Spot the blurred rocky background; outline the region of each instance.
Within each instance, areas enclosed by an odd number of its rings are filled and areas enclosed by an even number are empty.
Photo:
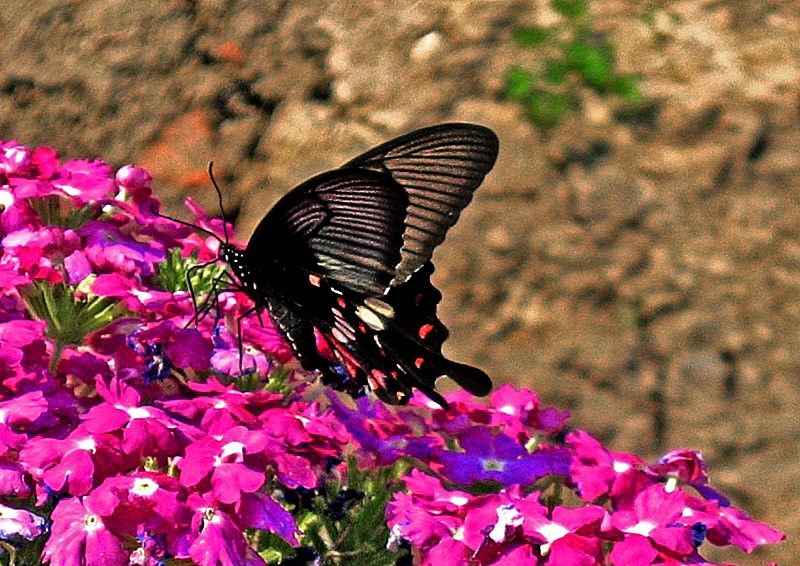
[[[752,515],[788,533],[790,541],[752,555],[707,552],[708,558],[745,564],[794,563],[800,527],[800,117],[800,0],[633,1],[629,0],[358,1],[354,2],[211,0],[58,0],[30,3],[0,0],[0,138],[56,147],[63,157],[101,157],[116,167],[132,162],[149,168],[170,212],[189,218],[181,203],[186,194],[217,211],[205,168],[212,159],[242,240],[279,196],[299,182],[407,130],[445,121],[472,121],[492,127],[501,139],[501,159],[436,256],[437,281],[445,296],[441,311],[452,332],[447,351],[458,359],[480,365],[497,380],[531,387],[548,403],[571,409],[575,425],[586,428],[616,450],[632,450],[653,460],[670,448],[699,448],[710,463],[712,482]]]

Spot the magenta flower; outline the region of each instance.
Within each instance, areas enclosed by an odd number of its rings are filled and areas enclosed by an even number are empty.
[[[252,566],[260,566],[265,564],[264,560],[251,548],[240,527],[235,523],[230,515],[216,507],[214,501],[209,501],[196,494],[192,494],[188,501],[194,512],[192,520],[192,530],[194,534],[194,539],[188,552],[191,559],[201,566],[233,565]]]
[[[223,386],[217,379],[212,377],[206,383],[192,382],[186,385],[195,396],[163,401],[161,405],[167,412],[198,423],[203,430],[222,430],[238,425],[244,425],[251,429],[260,427],[258,415],[269,407],[281,406],[284,399],[282,395],[264,391],[244,392],[237,390],[234,385]]]
[[[353,402],[328,390],[322,395],[315,376],[299,369],[291,348],[265,312],[250,314],[255,304],[245,293],[217,290],[206,298],[212,279],[223,282],[218,239],[161,217],[150,173],[130,164],[113,173],[103,160],[60,162],[54,149],[0,141],[0,538],[13,545],[45,545],[41,560],[49,564],[148,565],[191,561],[196,564],[261,565],[264,559],[300,563],[340,556],[358,562],[361,556],[377,556],[381,564],[413,558],[421,564],[469,563],[479,565],[707,564],[700,554],[703,544],[734,545],[748,552],[785,536],[734,508],[710,484],[709,471],[699,452],[675,450],[650,467],[634,455],[611,451],[583,430],[562,437],[569,412],[543,407],[534,391],[500,386],[486,403],[462,391],[447,395],[451,412],[418,396],[406,407],[391,407],[364,397]],[[188,199],[187,205],[199,226],[221,236],[223,224]],[[198,315],[183,282],[189,268],[203,311]],[[328,345],[318,333],[319,354],[326,356]],[[395,490],[384,510],[388,484]]]
[[[46,147],[38,147],[33,152],[30,160],[32,168],[32,176],[41,179],[51,179],[57,172],[59,168],[59,164],[56,151],[52,148]]]
[[[140,536],[143,531],[164,541],[164,550],[175,556],[183,554],[188,537],[192,511],[185,503],[187,494],[177,479],[165,474],[146,472],[135,472],[130,475],[107,478],[90,496],[93,510],[102,516],[105,524],[112,531],[132,538]]]
[[[503,427],[505,434],[513,437],[519,435],[530,437],[529,429],[533,429],[550,433],[561,431],[569,416],[569,412],[552,408],[541,409],[539,398],[535,393],[525,388],[517,389],[508,384],[498,388],[491,394],[489,399],[493,409],[488,420],[490,425]]]
[[[642,470],[644,462],[635,455],[607,450],[595,439],[584,431],[578,430],[567,435],[566,442],[574,454],[570,472],[570,479],[577,486],[580,497],[587,501],[594,501],[604,495],[609,495],[619,507],[628,508],[632,503],[632,498],[652,482]]]
[[[722,505],[726,506],[730,504],[728,499],[708,484],[708,467],[701,453],[691,450],[676,450],[670,452],[661,458],[656,464],[649,466],[647,471],[660,479],[673,478],[680,482],[691,486],[701,494],[704,498],[716,500]]]
[[[100,160],[75,160],[65,162],[52,182],[53,186],[82,203],[96,201],[111,194],[114,190],[114,184],[111,178],[111,169],[106,163]]]
[[[90,499],[73,498],[61,499],[52,514],[51,535],[43,550],[43,562],[57,565],[76,564],[91,566],[123,565],[127,563],[128,554],[121,538],[109,530],[100,514],[94,511]]]
[[[152,406],[142,405],[141,394],[132,387],[114,377],[107,386],[104,380],[98,378],[96,382],[97,391],[105,401],[91,408],[84,418],[84,428],[94,434],[109,433],[122,434],[122,449],[125,454],[135,458],[151,456],[162,459],[182,453],[183,449],[191,440],[200,436],[200,432],[195,428],[172,419],[162,410]]]
[[[31,157],[27,147],[23,146],[12,140],[7,142],[0,142],[0,171],[8,176],[16,174],[24,174],[30,165]]]
[[[548,557],[547,563],[556,566],[603,564],[603,558],[601,532],[602,523],[607,519],[607,511],[600,506],[589,505],[572,509],[558,505],[553,509],[549,517],[538,513],[524,512],[523,532],[535,540],[541,541],[540,554]]]
[[[252,493],[259,489],[265,481],[265,473],[255,468],[255,457],[264,451],[268,443],[265,435],[259,431],[251,431],[238,425],[219,436],[206,436],[197,440],[186,448],[186,455],[177,465],[181,471],[180,480],[184,486],[203,488],[208,484],[216,501],[231,504],[238,503],[243,493]]]
[[[37,437],[30,440],[20,453],[20,462],[26,470],[49,490],[56,492],[64,491],[77,496],[88,494],[95,483],[113,474],[118,469],[126,467],[119,441],[113,435],[95,434],[79,426],[67,438],[63,439]]]
[[[776,543],[785,539],[786,535],[761,522],[755,521],[738,509],[721,504],[716,501],[709,501],[692,506],[695,510],[689,515],[705,521],[708,527],[706,535],[709,542],[720,546],[730,544],[734,545],[749,553],[759,546]]]
[[[625,535],[625,539],[616,545],[610,556],[613,561],[619,561],[621,556],[630,555],[630,548],[635,549],[635,554],[644,557],[665,555],[675,557],[687,557],[693,553],[696,547],[695,533],[683,518],[688,503],[686,495],[679,489],[669,492],[659,485],[653,485],[637,495],[631,510],[614,512],[611,517],[611,525],[620,531]],[[646,549],[648,543],[653,549]]]

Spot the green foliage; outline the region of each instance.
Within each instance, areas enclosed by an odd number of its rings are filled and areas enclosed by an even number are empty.
[[[77,230],[87,222],[100,216],[101,212],[98,206],[94,204],[75,207],[68,197],[53,194],[44,197],[28,199],[28,203],[39,215],[44,224]]]
[[[62,350],[65,346],[81,344],[88,335],[99,330],[121,316],[126,310],[124,305],[110,298],[93,296],[85,293],[79,293],[77,289],[64,283],[54,284],[43,281],[36,281],[23,290],[23,298],[28,309],[34,317],[47,323],[46,334],[55,342],[56,350],[52,356],[51,370],[56,367]]]
[[[506,70],[504,96],[509,99],[517,101],[522,105],[529,120],[541,128],[548,129],[557,125],[568,112],[576,108],[578,99],[577,92],[579,88],[588,87],[601,94],[619,96],[629,105],[641,104],[642,98],[636,77],[618,74],[614,47],[605,39],[592,32],[592,24],[586,0],[551,0],[551,7],[564,18],[564,23],[549,30],[536,27],[520,27],[514,33],[514,41],[520,46],[536,50],[535,56],[545,59],[538,73],[514,64]]]
[[[572,19],[583,17],[588,12],[588,3],[584,0],[552,0],[551,5],[556,12],[568,18],[574,18]]]
[[[386,525],[385,511],[392,494],[391,484],[401,475],[404,464],[370,470],[359,470],[356,457],[348,459],[347,484],[333,478],[326,482],[313,499],[308,509],[294,510],[293,514],[299,517],[298,526],[304,534],[301,544],[313,547],[321,558],[321,564],[343,566],[358,566],[366,564],[380,566],[388,566],[396,564],[403,553],[387,550],[388,533]],[[269,548],[262,544],[262,558],[271,558],[273,562],[293,556],[294,550],[280,542],[273,544],[275,536],[261,542],[269,542]],[[331,513],[331,505],[345,489],[363,493],[363,498],[348,505],[345,513],[338,517]]]
[[[534,47],[543,43],[548,37],[548,30],[542,28],[530,27],[518,28],[514,33],[514,41],[520,45],[527,47]]]
[[[152,282],[154,287],[168,292],[185,291],[193,291],[196,297],[202,297],[211,293],[219,280],[224,279],[226,270],[225,266],[214,262],[203,264],[198,262],[196,250],[188,258],[183,258],[181,250],[173,248],[166,260],[158,264],[158,270]]]

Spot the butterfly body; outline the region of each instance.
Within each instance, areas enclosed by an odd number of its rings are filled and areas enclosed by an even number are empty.
[[[219,252],[257,308],[266,310],[289,342],[304,369],[320,371],[325,381],[357,394],[366,386],[392,405],[406,403],[415,387],[444,407],[448,404],[434,389],[436,379],[445,374],[475,395],[485,395],[491,390],[491,380],[482,370],[448,360],[440,351],[448,332],[435,313],[441,295],[429,280],[433,270],[431,255],[494,163],[497,151],[497,139],[489,129],[467,124],[445,124],[413,132],[382,145],[336,169],[309,179],[282,197],[258,225],[244,251],[225,244]],[[318,346],[317,335],[327,344],[327,353]]]

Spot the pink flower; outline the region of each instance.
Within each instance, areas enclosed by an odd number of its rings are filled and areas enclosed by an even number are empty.
[[[625,540],[617,544],[611,556],[612,560],[616,560],[629,550],[627,546],[636,547],[636,553],[642,556],[648,556],[653,553],[649,550],[643,550],[645,542],[641,539],[646,539],[658,555],[664,553],[678,557],[691,555],[695,549],[695,538],[690,517],[683,519],[688,506],[687,496],[679,489],[669,492],[659,485],[653,485],[637,495],[630,511],[617,511],[611,515],[611,525],[620,531],[625,535]]]
[[[90,566],[104,566],[127,563],[128,554],[121,538],[110,531],[106,525],[102,516],[93,510],[90,499],[73,498],[61,499],[52,514],[51,535],[44,548],[43,557],[44,562],[58,565],[75,564]]]
[[[229,430],[220,436],[204,436],[187,447],[185,456],[177,465],[181,471],[180,482],[187,487],[200,487],[201,483],[208,482],[216,501],[230,504],[237,503],[243,493],[251,493],[259,489],[265,481],[265,473],[247,464],[267,447],[266,435],[258,431],[250,431],[240,425]]]
[[[156,457],[163,461],[167,458],[182,453],[184,447],[201,434],[194,427],[175,421],[160,409],[142,404],[140,392],[114,377],[107,386],[103,379],[97,378],[96,385],[98,392],[106,401],[91,408],[84,418],[84,427],[94,434],[122,432],[122,451],[133,458]]]
[[[104,523],[117,534],[124,534],[132,538],[138,536],[143,532],[162,537],[166,541],[165,549],[174,555],[179,555],[189,533],[191,509],[184,503],[187,495],[177,479],[165,474],[138,471],[126,476],[117,476],[108,478],[90,494],[92,508],[104,518]]]
[[[193,509],[192,527],[195,537],[188,554],[199,566],[260,566],[265,564],[264,560],[251,548],[241,529],[229,514],[219,509],[214,502],[203,498],[195,493],[189,497],[188,503]]]
[[[641,469],[644,465],[644,461],[632,454],[609,451],[585,431],[578,430],[567,435],[566,442],[574,454],[570,472],[570,479],[577,486],[580,497],[587,501],[594,501],[605,494],[611,496],[617,507],[629,508],[632,503],[632,498],[652,482]]]
[[[5,173],[6,175],[23,174],[28,169],[31,160],[29,151],[27,147],[21,145],[14,141],[0,143],[0,173]]]
[[[111,171],[108,165],[100,160],[74,160],[65,162],[52,182],[53,186],[82,203],[86,203],[99,200],[108,195],[114,190],[114,184],[110,177]]]
[[[125,467],[118,439],[110,435],[93,434],[78,426],[67,438],[63,439],[37,437],[30,439],[20,453],[20,462],[35,478],[43,483],[50,490],[58,492],[63,490],[75,496],[85,495],[91,490],[95,482],[114,474],[116,470]]]

